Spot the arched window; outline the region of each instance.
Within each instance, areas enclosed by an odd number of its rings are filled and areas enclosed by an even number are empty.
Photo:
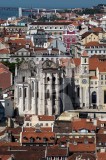
[[[84,69],[84,73],[87,73],[87,67],[85,65]]]
[[[50,79],[51,78],[47,77],[47,81],[50,81]]]
[[[34,143],[35,139],[32,137],[30,137],[30,143]]]
[[[96,103],[97,101],[97,95],[95,91],[93,92],[92,93],[92,103]]]
[[[22,97],[22,90],[23,89],[19,88],[19,97]]]
[[[26,99],[27,95],[27,88],[24,88],[24,96]]]
[[[53,75],[53,82],[55,82],[55,77]]]
[[[33,90],[34,88],[34,82],[32,80],[32,86],[31,84]]]
[[[77,87],[77,97],[80,97],[80,89],[81,88]]]
[[[34,96],[34,82],[32,81],[31,88],[31,92],[33,98]]]
[[[28,139],[25,135],[23,138],[24,140],[28,140]]]
[[[50,98],[50,94],[48,89],[46,92],[46,99]]]

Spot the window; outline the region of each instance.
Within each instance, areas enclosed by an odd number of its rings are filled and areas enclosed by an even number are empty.
[[[35,140],[32,136],[30,139],[30,143],[33,143]]]
[[[77,97],[81,96],[80,95],[80,88],[78,86],[77,91]]]
[[[91,84],[93,84],[93,81],[91,81]]]
[[[86,64],[86,57],[84,61]]]
[[[104,104],[106,104],[106,91],[104,91]]]
[[[25,82],[25,77],[23,75],[22,80],[22,82]]]
[[[101,81],[101,85],[103,85],[103,81]]]
[[[84,141],[85,144],[88,144],[88,140],[86,138]]]
[[[19,89],[19,97],[23,96],[22,95],[22,91],[20,87]]]
[[[32,89],[34,89],[34,82],[32,80]]]
[[[47,77],[47,81],[50,81],[50,79],[51,78]]]
[[[48,126],[48,123],[46,123],[46,126]]]
[[[24,88],[24,96],[26,99],[27,95],[27,88]]]
[[[101,80],[103,80],[103,75],[101,75]]]
[[[55,82],[55,77],[53,75],[53,82]]]
[[[105,76],[105,81],[106,79],[106,74]]]
[[[48,89],[46,92],[46,97],[45,95],[46,99],[50,98],[50,94]]]

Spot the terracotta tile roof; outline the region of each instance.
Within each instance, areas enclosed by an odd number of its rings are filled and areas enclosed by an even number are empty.
[[[55,116],[51,116],[43,115],[38,115],[39,121],[54,121],[55,120]]]
[[[104,61],[100,63],[98,67],[100,73],[101,72],[106,72],[106,61]]]
[[[86,48],[95,47],[105,47],[106,45],[105,43],[101,43],[94,41],[87,43],[85,45]]]
[[[7,73],[8,73],[8,70],[4,69],[5,68],[0,68],[0,74]]]
[[[1,49],[0,52],[0,54],[10,54],[10,51],[7,49]]]
[[[94,32],[95,32],[99,33],[103,31],[103,28],[99,27],[94,27],[90,29]]]
[[[11,85],[11,77],[12,73],[10,72],[6,66],[1,63],[0,64],[0,88],[4,89],[3,90],[10,87]]]
[[[7,147],[16,146],[20,146],[20,143],[16,142],[0,142],[0,147],[3,146],[9,146]]]
[[[97,160],[106,160],[106,152],[97,152]]]
[[[106,61],[100,61],[99,58],[95,57],[91,57],[90,59],[89,57],[89,70],[96,70],[98,67],[99,71],[100,72],[106,72]],[[75,64],[76,67],[80,66],[81,62],[81,59],[79,58],[75,58],[68,60],[70,59],[66,59],[62,58],[60,61],[62,67],[68,66],[69,62],[71,64]]]
[[[51,147],[47,147],[47,157],[53,157],[51,156],[56,157],[67,157],[67,148],[61,148],[57,146],[53,146]]]
[[[57,140],[57,144],[63,144],[61,143],[67,144],[67,141],[71,143],[78,142],[76,143],[81,143],[81,144],[85,143],[85,141],[89,143],[94,143],[95,142],[95,138],[94,137],[92,138],[88,138],[88,137],[84,135],[83,137],[80,136],[79,138],[75,138],[74,136],[71,138],[67,136],[63,136],[61,137]]]
[[[100,128],[98,132],[98,134],[106,134],[106,128],[104,129],[105,128]]]
[[[31,127],[24,127],[23,130],[25,132],[35,132],[36,129]]]
[[[73,144],[69,144],[69,148],[70,152],[95,152],[96,146],[95,144],[79,144],[75,145]]]
[[[86,160],[88,159],[91,160],[96,160],[95,154],[87,153],[73,153],[75,154],[71,154],[73,155],[69,157],[68,160],[76,160],[79,156],[79,160],[80,158]]]
[[[100,62],[98,58],[89,58],[89,70],[96,70],[99,65]]]
[[[75,58],[73,59],[76,66],[79,66],[81,62],[80,58]]]
[[[96,136],[96,142],[98,146],[100,142],[101,143],[103,143],[101,144],[105,146],[106,140],[106,134],[102,133],[104,134],[101,134],[97,133]]]
[[[24,45],[28,44],[32,47],[33,46],[31,40],[23,39],[22,39],[18,38],[20,39],[10,40],[7,42],[10,43],[18,45]]]
[[[14,135],[20,135],[20,134],[22,130],[22,128],[20,127],[13,128],[7,127],[5,130],[5,132],[11,132],[13,136]]]
[[[47,143],[54,143],[55,139],[55,133],[53,132],[38,132],[40,133],[34,132],[22,132],[22,143],[30,143],[30,138],[33,138],[34,139],[34,143],[44,143],[44,139],[47,140]]]
[[[27,50],[28,51],[32,52],[34,50],[32,48],[28,48],[24,45],[14,45],[16,46],[11,46],[10,50],[10,54],[11,52],[12,54],[20,50],[20,49],[24,49],[23,48]]]
[[[90,79],[95,79],[93,80],[99,79],[95,76],[91,76]]]
[[[85,121],[87,120],[85,119],[76,119],[72,121],[72,129],[76,131],[78,131],[84,129],[91,131],[95,131],[96,130],[96,126],[94,126],[92,122]]]
[[[98,118],[97,123],[97,127],[99,128],[104,128],[104,125],[106,126],[106,121],[104,120],[99,120]],[[102,126],[103,126],[103,127],[102,127]]]
[[[52,132],[52,127],[42,127],[40,128],[41,132]]]
[[[53,128],[53,131],[56,133],[70,133],[72,130],[72,123],[69,121],[57,121],[59,120],[55,121]]]
[[[88,53],[85,51],[80,55],[83,57],[88,57]]]
[[[1,155],[0,153],[0,160],[9,160],[11,157],[11,155]]]
[[[82,34],[82,39],[83,39],[91,34],[92,32],[84,32],[86,33]],[[97,33],[92,33],[94,34],[97,36],[98,34]]]

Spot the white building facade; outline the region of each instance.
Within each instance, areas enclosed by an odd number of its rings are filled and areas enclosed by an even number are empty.
[[[63,76],[63,72],[58,63],[54,63],[54,62],[50,60],[47,60],[42,63],[40,61],[37,67],[33,61],[26,61],[22,62],[22,63],[18,69],[16,69],[15,84],[15,93],[14,98],[15,104],[15,108],[18,108],[19,114],[20,115],[30,114],[43,115],[59,115],[61,111],[60,96],[61,96],[60,91],[60,86],[61,80]]]

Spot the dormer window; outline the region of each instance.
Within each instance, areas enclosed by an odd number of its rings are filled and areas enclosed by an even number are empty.
[[[48,141],[48,138],[44,137],[43,139],[44,143]]]
[[[75,145],[77,145],[77,142],[75,141],[72,143]]]
[[[34,143],[35,140],[32,136],[30,139],[30,143]]]
[[[41,138],[40,137],[36,137],[36,140],[41,140]]]
[[[86,138],[84,141],[85,144],[88,144],[88,140]]]
[[[26,136],[22,138],[25,140],[29,140],[28,139]]]

